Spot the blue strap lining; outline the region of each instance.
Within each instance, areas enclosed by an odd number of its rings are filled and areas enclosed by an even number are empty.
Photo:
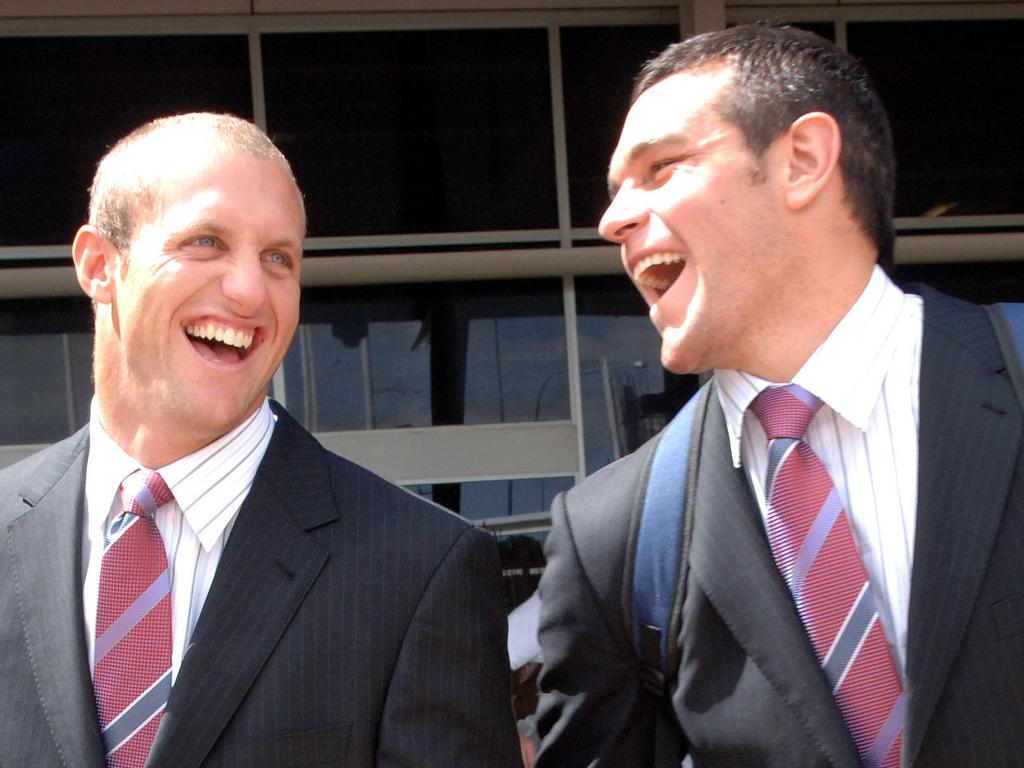
[[[1009,327],[1016,351],[1018,359],[1024,364],[1024,303],[1000,303],[1000,307]]]
[[[640,653],[641,627],[645,625],[661,629],[661,656],[663,668],[667,650],[667,628],[670,623],[678,580],[683,529],[683,517],[690,442],[698,398],[694,395],[672,420],[661,435],[652,458],[638,534],[634,565],[632,595],[634,643]]]

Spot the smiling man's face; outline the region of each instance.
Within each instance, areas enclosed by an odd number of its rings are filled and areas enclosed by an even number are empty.
[[[760,160],[750,152],[739,129],[716,113],[715,104],[734,79],[732,69],[724,65],[671,75],[646,90],[630,109],[610,165],[609,180],[612,201],[598,226],[603,237],[621,245],[624,268],[650,307],[650,316],[662,337],[661,363],[670,370],[682,373],[718,368],[741,368],[750,331],[758,325],[758,308],[771,299],[772,268],[769,260],[777,234],[775,230],[779,200]]]
[[[200,448],[243,422],[260,404],[293,336],[298,320],[304,216],[294,181],[278,161],[233,149],[201,148],[158,180],[150,209],[142,218],[127,253],[113,257],[109,293],[97,301],[96,387],[104,426],[120,445],[138,445],[140,438],[164,440],[172,447],[160,454],[161,460],[172,460]]]

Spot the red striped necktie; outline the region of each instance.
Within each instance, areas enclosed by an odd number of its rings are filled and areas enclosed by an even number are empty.
[[[807,427],[822,401],[793,384],[765,389],[750,405],[765,430],[768,440],[768,468],[765,490],[768,501],[767,530],[775,561],[792,594],[796,607],[864,765],[870,768],[898,768],[904,711],[901,685],[890,654],[873,595],[856,548],[845,509],[822,462],[802,439]]]
[[[120,491],[123,514],[115,520],[107,534],[101,569],[95,635],[93,681],[107,764],[110,768],[142,768],[149,753],[171,688],[171,615],[168,567],[162,540],[153,518],[158,507],[172,500],[172,494],[159,474],[140,469],[123,482]]]

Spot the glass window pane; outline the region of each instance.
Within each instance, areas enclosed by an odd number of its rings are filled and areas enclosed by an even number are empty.
[[[542,29],[508,29],[295,34],[270,34],[262,37],[268,123],[274,137],[291,161],[307,200],[310,235],[344,235],[557,227],[550,89],[546,31]]]
[[[1019,262],[973,262],[958,264],[910,264],[896,265],[892,271],[894,280],[908,292],[915,293],[915,284],[925,284],[950,295],[975,303],[984,304],[1007,301],[1024,303],[1024,273]]]
[[[576,281],[580,364],[587,474],[591,473],[608,463],[634,450],[660,430],[697,388],[697,377],[671,375],[660,366],[660,338],[649,320],[645,304],[626,277],[581,278]]]
[[[1024,213],[1024,187],[1019,180],[1019,170],[1024,164],[1024,92],[1019,86],[1019,53],[1024,30],[1023,20],[959,21],[849,23],[847,31],[849,50],[863,61],[874,79],[892,120],[898,164],[896,210],[898,216],[919,216]]]
[[[205,109],[252,117],[247,43],[245,36],[196,36],[0,38],[0,105],[0,201],[0,245],[32,245],[70,242],[77,227],[87,219],[88,191],[97,161],[112,143],[152,117]]]
[[[835,24],[832,22],[787,22],[789,25],[810,31],[824,38],[834,42],[835,40]]]
[[[543,547],[548,531],[524,534],[498,535],[497,540],[503,571],[506,590],[507,609],[510,611],[529,597],[536,589],[541,575],[546,564]]]
[[[91,394],[92,319],[89,304],[83,300],[20,300],[0,302],[0,401],[5,405],[0,411],[0,444],[52,443],[69,435],[88,421]]]
[[[565,341],[560,282],[548,280],[323,289],[304,292],[301,326],[285,360],[288,409],[314,431],[568,419],[569,415]]]
[[[548,511],[555,496],[573,486],[574,478],[570,476],[565,477],[478,481],[451,483],[426,484],[410,486],[410,490],[424,497],[436,502],[469,519],[480,520],[518,515],[543,513]]]
[[[560,32],[570,188],[571,220],[573,227],[595,227],[608,202],[607,179],[608,164],[625,116],[633,80],[642,64],[678,38],[678,26],[657,26],[595,27],[563,27]]]

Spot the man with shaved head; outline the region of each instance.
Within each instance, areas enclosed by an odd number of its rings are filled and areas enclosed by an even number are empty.
[[[518,753],[510,710],[502,587],[495,543],[463,520],[326,451],[266,393],[298,325],[305,210],[288,162],[261,129],[232,115],[190,114],[152,121],[118,142],[100,162],[91,191],[88,223],[80,228],[72,245],[76,275],[95,312],[94,391],[89,425],[66,440],[0,472],[0,766],[368,766],[515,766]]]
[[[598,227],[605,238],[620,245],[624,268],[649,306],[665,368],[675,372],[713,372],[693,407],[695,430],[685,432],[680,461],[660,471],[661,444],[676,440],[672,429],[556,500],[541,590],[542,699],[537,722],[543,738],[536,768],[670,766],[809,768],[1018,766],[1024,753],[1024,568],[1024,463],[1021,458],[1022,415],[987,311],[926,289],[904,294],[878,265],[893,258],[894,161],[888,119],[863,67],[831,43],[797,28],[747,24],[690,38],[665,50],[641,71],[609,170],[611,202]],[[668,540],[675,529],[688,546],[680,592],[666,564],[680,563],[682,546],[631,550],[629,542],[651,519],[663,521],[646,542]],[[685,504],[638,518],[644,504],[685,482]],[[670,609],[663,623],[650,622],[643,587]]]

